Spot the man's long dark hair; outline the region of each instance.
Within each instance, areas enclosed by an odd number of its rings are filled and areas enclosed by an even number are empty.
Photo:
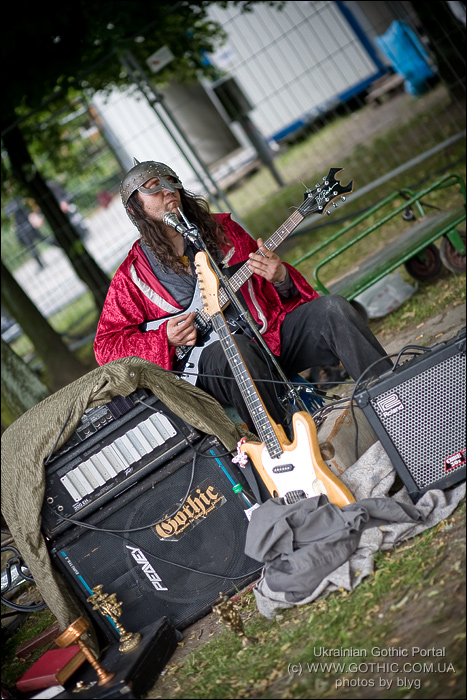
[[[186,268],[174,251],[167,239],[161,226],[148,218],[143,209],[136,189],[128,201],[128,205],[130,217],[137,227],[141,235],[142,240],[150,247],[160,264],[177,272],[186,273]],[[218,259],[219,248],[223,245],[228,245],[230,242],[225,233],[223,226],[215,220],[210,212],[209,205],[205,199],[182,188],[180,191],[182,210],[188,221],[197,227],[205,244],[213,256]]]

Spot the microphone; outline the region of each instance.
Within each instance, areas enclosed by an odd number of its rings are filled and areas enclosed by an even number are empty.
[[[180,221],[175,213],[166,213],[163,217],[163,222],[166,226],[170,226],[176,229],[177,231],[182,232],[187,229]]]
[[[190,242],[196,244],[198,237],[198,230],[195,225],[190,224],[180,211],[180,213],[185,220],[186,225],[180,221],[175,213],[168,213],[164,214],[163,219],[163,223],[168,226],[172,227]]]

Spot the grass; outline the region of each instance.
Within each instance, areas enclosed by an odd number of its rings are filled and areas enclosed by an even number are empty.
[[[245,633],[259,641],[243,648],[237,635],[223,628],[209,641],[188,655],[181,666],[172,661],[147,697],[207,699],[214,698],[331,698],[338,697],[425,698],[465,698],[465,628],[463,595],[465,544],[463,529],[466,509],[464,501],[451,517],[389,552],[377,552],[374,561],[374,571],[351,592],[340,590],[312,603],[286,610],[272,620],[264,618],[257,612],[253,592],[246,593],[237,605],[244,620]],[[399,658],[383,656],[387,649],[412,650],[413,646],[447,648],[444,658],[427,659],[411,653],[403,662],[439,662],[452,664],[456,671],[434,672],[420,670],[412,673],[392,674],[395,687],[398,677],[420,682],[420,687],[414,695],[404,686],[386,693],[368,683],[378,683],[379,676],[391,680],[391,673],[381,672],[376,674],[356,668],[355,663],[401,662]],[[16,647],[56,622],[48,609],[32,615],[3,646],[2,681],[11,685],[46,649],[37,650],[25,663],[14,656]],[[324,656],[321,650],[337,650],[337,656]],[[373,691],[368,695],[361,694],[365,689]],[[312,666],[327,662],[327,667]]]
[[[226,631],[193,653],[180,668],[173,664],[168,666],[168,673],[156,686],[150,698],[284,698],[337,697],[336,683],[346,678],[355,682],[358,675],[352,665],[359,661],[374,662],[389,660],[377,656],[378,650],[390,647],[403,648],[409,647],[407,639],[391,639],[400,620],[420,605],[425,606],[426,620],[430,619],[431,612],[429,602],[442,594],[442,580],[439,575],[439,568],[445,557],[447,549],[443,534],[452,527],[451,523],[465,514],[465,504],[453,518],[424,533],[393,551],[376,555],[374,573],[365,579],[353,592],[339,591],[313,603],[287,610],[271,621],[254,614],[255,603],[251,592],[241,602],[242,615],[250,620],[244,625],[247,636],[258,638],[259,642],[243,649],[238,637]],[[462,677],[465,672],[461,620],[458,629],[453,629],[453,647],[449,657],[456,669],[456,692],[449,695],[436,694],[435,688],[431,687],[429,694],[416,697],[462,697]],[[353,657],[321,658],[320,649],[329,650],[352,649]],[[311,663],[335,661],[344,666],[340,669],[311,670]],[[440,692],[447,679],[434,676],[423,680],[438,684]],[[392,694],[387,697],[411,697],[406,688],[397,695]],[[374,679],[374,675],[360,673],[360,681]],[[415,635],[411,644],[423,644]],[[437,646],[437,639],[422,642]],[[176,685],[170,682],[171,676],[176,676]],[[350,683],[341,687],[353,689]]]
[[[364,186],[453,135],[465,129],[465,111],[454,108],[444,90],[438,88],[420,100],[412,100],[406,96],[398,103],[399,109],[397,115],[386,128],[376,130],[381,114],[368,105],[349,115],[342,116],[309,135],[275,158],[275,164],[288,184],[279,193],[277,184],[268,169],[262,168],[239,187],[229,193],[229,200],[236,211],[240,212],[252,235],[258,236],[269,211],[270,217],[266,226],[273,231],[285,218],[277,203],[288,202],[287,206],[297,206],[305,189],[301,181],[308,187],[313,187],[328,171],[331,166],[345,168],[345,176],[355,181],[355,192]],[[429,167],[427,159],[413,169],[397,175],[381,186],[385,195],[400,186],[423,180],[427,175],[452,162],[451,153],[448,149],[444,156],[442,151],[432,156],[438,167]]]
[[[47,607],[45,609],[33,614],[28,615],[24,622],[10,638],[4,640],[3,629],[2,627],[2,670],[1,672],[2,682],[8,685],[12,685],[44,652],[45,648],[37,649],[26,661],[16,657],[15,652],[17,648],[56,623],[55,617]],[[1,609],[2,615],[12,610],[2,604]]]
[[[415,294],[397,309],[382,319],[377,319],[370,321],[370,327],[374,334],[389,333],[396,331],[400,331],[409,326],[418,326],[429,318],[441,313],[451,306],[456,306],[466,303],[466,295],[465,276],[454,274],[443,268],[436,278],[429,281],[418,283],[419,287]],[[407,273],[404,277],[414,283]]]

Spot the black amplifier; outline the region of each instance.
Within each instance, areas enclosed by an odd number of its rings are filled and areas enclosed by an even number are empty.
[[[126,397],[120,396],[115,396],[111,401],[106,404],[86,409],[82,416],[78,425],[73,434],[61,448],[48,457],[45,463],[46,466],[55,462],[58,458],[83,442],[88,440],[107,425],[125,414],[139,404],[140,400],[147,401],[151,395],[146,389],[139,389]]]
[[[250,513],[255,505],[242,469],[232,462],[232,455],[215,436],[205,435],[195,446],[188,447],[160,468],[148,474],[79,523],[48,543],[51,559],[87,610],[98,628],[113,642],[119,635],[111,618],[91,609],[88,599],[97,585],[102,585],[104,593],[114,594],[122,605],[120,622],[126,630],[143,633],[144,628],[164,616],[177,628],[183,629],[209,612],[220,593],[231,595],[260,576],[262,565],[245,555],[245,542]]]
[[[466,337],[464,328],[454,338],[429,348],[379,378],[375,384],[356,393],[355,398],[385,449],[415,503],[429,489],[446,489],[466,478]],[[408,346],[407,350],[415,349]]]
[[[152,471],[159,468],[188,446],[199,441],[203,435],[173,413],[153,394],[144,390],[139,390],[126,397],[115,397],[110,403],[85,411],[79,425],[67,443],[45,462],[46,487],[42,512],[42,530],[47,537],[52,538],[67,529],[75,522],[83,519]]]

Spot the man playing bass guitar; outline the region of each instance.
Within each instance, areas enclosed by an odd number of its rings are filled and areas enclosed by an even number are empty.
[[[256,241],[226,213],[211,214],[207,201],[185,190],[174,170],[163,163],[147,161],[134,165],[124,177],[120,188],[123,206],[141,235],[115,274],[110,286],[98,325],[94,347],[96,358],[100,365],[116,359],[137,355],[170,371],[184,366],[187,379],[216,398],[221,404],[234,406],[249,429],[255,432],[253,423],[218,340],[206,329],[194,299],[198,292],[194,260],[197,250],[180,232],[183,228],[167,222],[167,214],[183,215],[194,225],[213,258],[222,269],[244,263],[230,279],[240,286],[243,299],[263,338],[286,375],[291,376],[315,366],[342,364],[352,378],[356,379],[373,363],[385,356],[385,352],[360,315],[347,300],[337,295],[320,296],[297,270],[282,261],[274,251],[276,243],[273,235],[265,244],[260,238]],[[280,386],[259,344],[240,329],[235,335],[236,343],[272,419],[279,424],[287,424],[286,409],[280,399]],[[283,239],[304,217],[296,213],[276,233]],[[315,190],[311,198],[318,214],[323,212],[324,206]],[[376,367],[377,374],[390,368],[389,360],[382,360]],[[333,182],[330,200],[339,190],[339,182]],[[190,360],[197,350],[196,362]],[[330,170],[330,177],[340,170]]]

